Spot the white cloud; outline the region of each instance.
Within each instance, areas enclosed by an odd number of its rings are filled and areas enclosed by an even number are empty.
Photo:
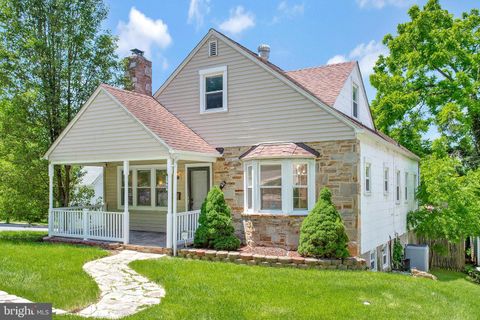
[[[363,76],[368,76],[373,73],[373,68],[379,55],[388,55],[388,50],[382,43],[372,40],[367,43],[362,43],[358,45],[347,55],[336,55],[331,58],[327,61],[327,64],[331,64],[344,62],[350,60],[358,60],[360,68]]]
[[[195,24],[197,31],[204,23],[204,18],[210,11],[210,0],[190,0],[190,3],[188,13],[188,18],[187,23],[191,24]]]
[[[124,56],[129,54],[129,51],[133,48],[137,48],[144,51],[146,56],[150,58],[152,57],[152,48],[157,47],[161,49],[168,47],[171,43],[172,39],[168,31],[168,26],[160,19],[154,20],[148,17],[134,7],[132,7],[129,14],[129,21],[126,23],[122,21],[119,22],[117,27],[119,35],[118,50],[119,55]]]
[[[246,12],[242,6],[238,6],[230,11],[230,17],[219,25],[220,30],[233,35],[239,34],[247,29],[255,26],[255,20],[254,15],[250,12]]]
[[[410,5],[416,2],[416,0],[356,0],[357,4],[362,8],[367,7],[371,7],[375,8],[380,9],[388,5],[394,6],[397,7],[405,7]]]
[[[303,15],[304,11],[304,5],[303,3],[299,4],[295,4],[289,5],[287,1],[283,0],[284,1],[281,1],[277,7],[277,12],[275,16],[274,16],[272,20],[272,24],[278,23],[282,18],[292,19],[293,18],[297,16]]]
[[[347,58],[343,55],[335,55],[327,61],[327,64],[333,64],[345,62],[347,61]]]

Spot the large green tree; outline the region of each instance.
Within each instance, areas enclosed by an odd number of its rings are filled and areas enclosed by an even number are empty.
[[[117,39],[107,31],[102,29],[102,23],[106,19],[108,11],[102,0],[0,0],[0,164],[2,172],[9,172],[0,178],[0,210],[22,214],[34,211],[40,214],[46,214],[48,182],[46,161],[40,159],[93,91],[102,82],[112,83],[120,66],[115,52]],[[63,206],[68,205],[71,199],[73,187],[78,179],[77,171],[70,166],[56,166],[55,175],[56,187],[55,192],[58,203]]]
[[[431,125],[437,127],[450,153],[456,153],[469,165],[475,167],[479,165],[480,143],[480,15],[477,9],[464,13],[459,17],[455,17],[441,6],[438,0],[431,0],[422,8],[415,5],[408,11],[410,21],[398,25],[396,35],[387,34],[383,41],[389,50],[389,56],[380,56],[370,79],[372,84],[378,90],[372,105],[377,127],[420,155],[427,154],[430,142],[425,140],[425,134]]]

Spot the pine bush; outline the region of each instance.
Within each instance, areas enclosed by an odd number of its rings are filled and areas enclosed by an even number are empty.
[[[209,192],[201,208],[201,212],[199,218],[199,226],[195,233],[194,242],[194,247],[207,248],[213,248],[216,250],[236,250],[240,245],[240,240],[235,237],[231,214],[231,210],[225,201],[223,192],[221,191],[219,187],[213,187]]]
[[[302,223],[298,251],[303,256],[321,258],[344,258],[350,256],[347,248],[348,240],[343,222],[340,215],[332,202],[330,189],[325,188],[321,190],[319,199],[315,206]]]

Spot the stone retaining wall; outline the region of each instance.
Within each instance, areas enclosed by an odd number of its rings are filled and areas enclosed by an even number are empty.
[[[339,259],[321,259],[297,257],[277,256],[269,256],[247,253],[243,253],[235,251],[221,251],[198,249],[180,249],[177,256],[185,258],[198,260],[232,262],[238,264],[255,265],[278,267],[290,267],[304,269],[310,268],[321,269],[355,270],[367,270],[366,260],[354,257],[341,260]]]

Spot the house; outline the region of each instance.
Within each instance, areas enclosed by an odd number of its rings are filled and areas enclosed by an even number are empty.
[[[174,248],[183,241],[191,241],[196,227],[200,206],[211,185],[221,186],[232,211],[237,234],[246,244],[254,246],[277,246],[287,249],[295,249],[298,243],[300,224],[313,206],[322,187],[332,189],[334,202],[340,211],[349,237],[349,250],[352,255],[365,257],[373,269],[388,268],[390,263],[389,240],[397,234],[406,242],[406,213],[417,205],[414,195],[419,176],[417,156],[375,129],[358,64],[350,62],[290,71],[284,71],[269,61],[269,47],[261,44],[258,55],[212,28],[153,95],[151,85],[151,64],[138,49],[130,58],[129,71],[134,84],[133,92],[101,84],[45,155],[50,164],[50,182],[52,191],[53,166],[59,164],[94,165],[104,167],[105,211],[81,212],[74,208],[53,209],[53,198],[50,194],[50,235],[131,242],[130,235],[139,231],[160,233],[158,245]]]
[[[84,186],[89,188],[93,190],[93,197],[88,201],[92,205],[97,205],[103,203],[103,167],[89,166],[83,166],[84,174],[81,179],[79,186]]]

